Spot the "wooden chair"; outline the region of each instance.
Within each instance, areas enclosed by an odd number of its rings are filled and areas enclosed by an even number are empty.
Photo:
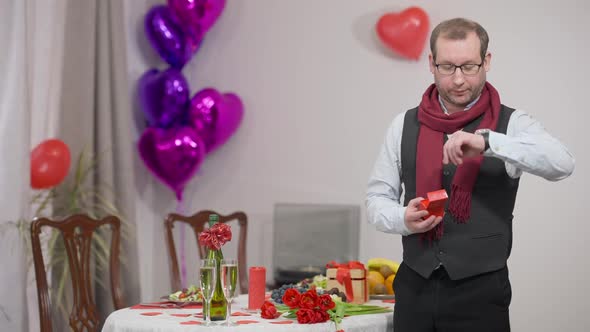
[[[180,273],[173,234],[174,223],[181,222],[188,224],[192,227],[197,242],[199,257],[201,258],[206,257],[206,251],[204,247],[199,245],[198,238],[199,233],[203,231],[209,219],[209,214],[215,214],[219,215],[219,222],[224,223],[237,220],[239,226],[238,251],[237,255],[240,292],[244,294],[248,292],[247,276],[246,269],[246,250],[247,228],[247,215],[243,212],[236,212],[226,216],[210,210],[205,210],[197,213],[192,216],[185,216],[174,213],[169,214],[165,222],[167,244],[170,261],[172,291],[176,291],[181,289]],[[232,229],[232,239],[235,238],[236,231]]]
[[[90,271],[90,256],[92,235],[97,228],[106,224],[111,224],[112,234],[110,252],[110,279],[113,302],[116,309],[123,308],[122,296],[119,284],[119,259],[120,221],[117,217],[111,216],[99,220],[95,220],[85,215],[73,215],[62,221],[55,221],[44,218],[34,220],[31,225],[31,238],[39,305],[41,332],[52,332],[52,326],[50,308],[50,301],[44,263],[39,235],[42,227],[47,226],[57,229],[61,232],[68,257],[68,263],[72,282],[73,306],[69,319],[69,324],[73,331],[97,331],[99,327],[99,320],[96,305],[93,299]]]

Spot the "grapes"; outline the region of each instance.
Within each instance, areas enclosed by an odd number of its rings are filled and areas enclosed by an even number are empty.
[[[272,290],[271,297],[271,298],[274,302],[279,304],[283,304],[283,303],[282,299],[286,291],[287,290],[293,288],[297,289],[300,293],[304,293],[308,290],[309,286],[305,284],[300,286],[296,284],[285,284],[276,289]]]

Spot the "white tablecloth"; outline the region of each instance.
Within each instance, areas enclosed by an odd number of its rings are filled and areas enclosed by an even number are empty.
[[[253,313],[249,316],[233,316],[231,321],[255,321],[253,323],[227,327],[220,325],[209,327],[198,325],[185,325],[181,324],[193,321],[203,322],[202,318],[191,315],[201,313],[202,309],[162,309],[158,308],[144,309],[134,309],[126,308],[114,312],[109,315],[101,332],[140,332],[205,331],[220,331],[224,332],[231,331],[288,331],[293,332],[297,331],[306,332],[312,331],[323,332],[335,332],[334,322],[329,321],[324,323],[310,324],[300,324],[295,321],[291,324],[275,324],[273,323],[289,320],[281,317],[277,319],[271,320],[261,318],[259,314]],[[348,332],[370,332],[393,331],[393,312],[389,313],[344,317],[341,327]],[[248,295],[240,295],[232,305],[232,313],[247,313],[244,308],[247,307]],[[393,304],[370,300],[369,304],[374,304],[386,306],[393,308]],[[152,316],[141,315],[146,313],[156,313]],[[192,314],[188,317],[179,317],[178,314],[183,315]],[[221,325],[225,322],[215,322]]]

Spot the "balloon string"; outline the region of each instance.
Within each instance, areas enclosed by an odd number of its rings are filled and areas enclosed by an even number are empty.
[[[185,240],[185,223],[180,223],[180,248],[181,270],[181,284],[182,288],[186,288],[187,272],[186,263]],[[177,214],[184,215],[184,208],[182,199],[180,199],[177,204],[176,211]]]

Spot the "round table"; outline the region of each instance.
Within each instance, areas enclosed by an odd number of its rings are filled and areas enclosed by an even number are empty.
[[[225,321],[215,323],[219,325],[206,327],[201,325],[203,321],[202,316],[202,309],[181,308],[177,309],[168,309],[155,307],[147,309],[139,309],[127,308],[116,311],[109,315],[103,327],[102,332],[135,332],[202,331],[274,331],[307,332],[311,331],[324,332],[335,332],[335,324],[330,321],[324,323],[310,324],[300,324],[295,320],[281,317],[271,320],[261,318],[259,313],[252,313],[245,310],[247,306],[248,299],[247,294],[238,296],[232,305],[232,321],[240,325],[228,327],[224,326]],[[356,331],[361,332],[393,331],[393,312],[388,313],[344,317],[341,327],[348,332]],[[391,307],[393,310],[393,304],[373,300],[368,303]]]

